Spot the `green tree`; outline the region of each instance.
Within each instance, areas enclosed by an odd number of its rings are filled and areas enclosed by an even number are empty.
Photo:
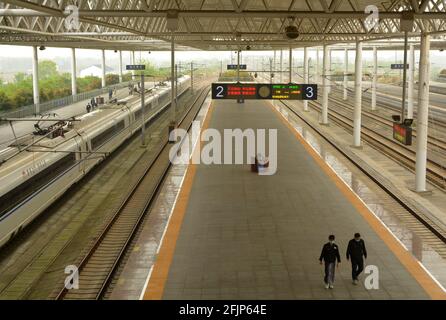
[[[29,76],[22,72],[21,72],[14,74],[14,81],[17,83],[23,82],[26,79],[30,77],[31,76]]]
[[[106,74],[106,84],[107,86],[110,85],[119,83],[119,75],[115,74]]]
[[[5,92],[0,91],[0,110],[9,110],[13,108],[13,105],[11,101],[7,95],[6,96]]]
[[[48,60],[43,60],[39,62],[38,67],[39,68],[38,72],[39,76],[39,80],[54,77],[58,75],[57,66],[55,62]]]

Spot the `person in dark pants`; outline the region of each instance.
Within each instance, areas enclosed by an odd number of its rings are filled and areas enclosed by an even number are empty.
[[[87,113],[90,113],[91,109],[91,106],[89,102],[86,107]]]
[[[337,260],[337,267],[341,261],[339,251],[338,245],[334,243],[335,237],[334,235],[330,235],[328,243],[324,244],[319,260],[321,265],[323,260],[325,264],[325,275],[324,280],[326,290],[327,288],[333,289],[334,285],[335,271],[335,265]]]
[[[355,233],[354,238],[350,240],[348,246],[347,250],[346,255],[347,260],[351,259],[352,269],[352,280],[354,285],[358,285],[358,277],[364,268],[364,262],[363,258],[367,258],[367,253],[364,240],[362,240],[359,233]]]

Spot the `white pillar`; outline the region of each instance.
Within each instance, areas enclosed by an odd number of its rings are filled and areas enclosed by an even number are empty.
[[[36,114],[40,113],[40,105],[39,107],[40,99],[39,93],[38,72],[38,54],[37,47],[33,45],[33,55],[32,66],[33,76],[32,74],[33,82],[33,101],[36,106],[36,111],[35,109]]]
[[[423,33],[421,37],[420,52],[419,75],[418,102],[417,115],[417,128],[416,151],[416,184],[415,188],[417,192],[421,192],[426,191],[426,173],[427,151],[428,120],[429,102],[429,86],[430,64],[429,56],[430,46],[430,36]]]
[[[273,73],[275,73],[276,69],[276,50],[274,50],[273,62],[273,66],[272,70],[273,68]]]
[[[241,81],[240,80],[240,50],[241,49],[237,50],[237,82]]]
[[[328,74],[332,75],[332,60],[331,53],[332,55],[332,50],[329,50],[328,59],[329,63],[328,61],[329,66],[328,69],[329,70]],[[327,79],[329,84],[328,88],[328,92],[331,93],[331,77],[327,77],[329,78]]]
[[[346,100],[348,99],[348,50],[346,47],[344,50],[344,69],[343,88],[343,99]]]
[[[122,52],[123,51],[119,50],[119,82],[121,83],[123,81],[123,77],[122,62]]]
[[[319,63],[320,65],[319,56],[319,50],[317,47],[316,52],[316,57],[315,74],[315,83],[319,83],[320,79],[319,74]]]
[[[76,75],[77,71],[76,64],[76,59],[75,48],[71,48],[71,72],[72,90],[72,94],[73,96],[77,94]]]
[[[102,87],[105,87],[106,85],[106,80],[105,75],[106,77],[106,72],[105,55],[105,51],[106,50],[102,49],[102,57],[101,61],[102,73]]]
[[[307,47],[304,47],[303,58],[304,59],[303,64],[303,79],[305,84],[308,84],[309,82],[309,74],[308,55],[308,51]],[[304,111],[308,111],[308,101],[306,100],[303,101]]]
[[[136,64],[135,53],[134,51],[131,51],[131,63],[132,65]],[[135,75],[135,71],[133,69],[131,72],[133,76],[134,76]],[[134,77],[132,77],[132,78],[133,79]]]
[[[407,114],[407,118],[412,119],[413,119],[414,94],[414,86],[415,64],[414,45],[410,43],[409,52],[409,58],[408,65],[409,63],[408,78],[408,99]]]
[[[289,51],[289,83],[293,82],[292,81],[292,49],[290,46]]]
[[[371,96],[371,110],[376,110],[376,106],[377,82],[378,66],[377,55],[377,48],[373,46],[373,67],[372,71]]]
[[[328,46],[324,44],[323,49],[323,61],[322,82],[323,93],[322,106],[322,115],[321,124],[328,124],[328,104],[329,88],[328,77],[327,77],[329,73],[329,63],[328,59],[329,53]]]
[[[176,111],[175,90],[175,55],[174,34],[175,33],[171,32],[171,100],[172,118],[171,123],[175,123],[176,126]]]
[[[284,82],[283,81],[283,51],[281,48],[280,53],[280,83]]]
[[[353,125],[354,126],[353,131],[353,146],[357,147],[361,146],[361,112],[362,90],[362,42],[357,41],[356,46],[355,71],[355,99]]]

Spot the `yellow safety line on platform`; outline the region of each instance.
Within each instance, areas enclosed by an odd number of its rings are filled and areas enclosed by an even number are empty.
[[[187,207],[196,171],[196,164],[189,163],[185,177],[168,225],[162,244],[155,262],[152,271],[147,287],[143,297],[144,300],[161,300],[163,295],[165,285],[168,277],[170,266],[172,262],[177,241],[183,220]],[[207,113],[205,120],[203,123],[202,130],[207,129],[213,110],[213,102],[212,102]],[[200,148],[201,144],[198,143],[193,152],[200,152]]]
[[[349,201],[368,223],[372,228],[386,244],[389,248],[417,281],[432,299],[441,300],[446,300],[446,294],[442,289],[423,268],[420,264],[398,241],[393,235],[373,213],[359,197],[356,193],[353,192],[336,173],[320,156],[310,145],[270,102],[269,105],[276,114],[294,135],[316,162],[331,179]]]

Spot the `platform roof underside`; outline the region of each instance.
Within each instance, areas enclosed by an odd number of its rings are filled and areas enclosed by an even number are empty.
[[[392,1],[354,0],[90,0],[35,0],[31,1],[3,0],[0,3],[0,44],[31,45],[42,45],[60,47],[133,50],[170,50],[172,33],[167,22],[167,16],[178,16],[178,29],[173,32],[176,50],[244,50],[249,45],[252,50],[270,50],[316,46],[324,44],[351,44],[357,41],[386,44],[390,40],[401,39],[404,34],[400,26],[401,19],[414,19],[413,30],[408,34],[411,41],[416,41],[421,33],[431,34],[433,40],[441,44],[446,32],[446,0],[396,0]],[[67,21],[74,10],[67,10],[71,4],[78,8],[79,20],[78,28],[69,30]],[[300,36],[295,40],[289,41],[284,34],[284,28],[291,25],[297,26]],[[372,12],[376,12],[379,20],[373,20],[375,16]]]

